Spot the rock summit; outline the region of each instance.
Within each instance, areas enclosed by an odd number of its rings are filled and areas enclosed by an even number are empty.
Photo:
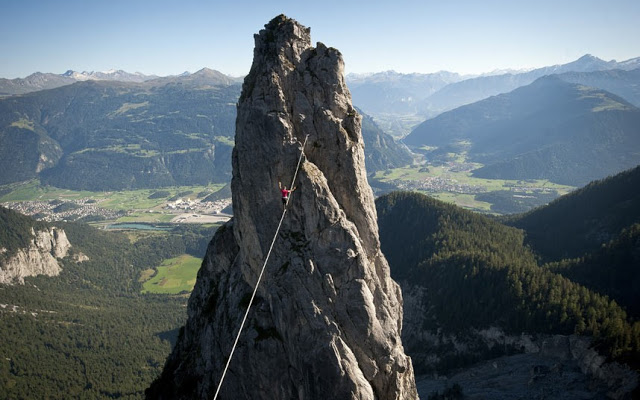
[[[293,192],[264,275],[220,392],[220,399],[417,399],[412,363],[404,352],[400,337],[402,326],[402,296],[398,285],[391,279],[388,264],[380,249],[373,193],[366,179],[360,116],[351,104],[351,96],[344,81],[343,60],[339,51],[319,43],[312,47],[309,29],[282,14],[268,23],[255,37],[254,59],[238,102],[232,184],[234,218],[217,231],[208,248],[188,305],[188,318],[162,374],[146,392],[149,399],[212,399],[284,209],[277,185],[290,185],[306,142]]]

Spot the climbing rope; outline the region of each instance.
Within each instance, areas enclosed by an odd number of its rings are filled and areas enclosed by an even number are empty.
[[[289,200],[291,196],[289,196],[286,203],[275,233],[257,281],[239,329],[223,372],[222,376],[218,385],[213,399],[216,400],[222,386],[226,374],[244,326],[248,315],[256,294],[271,253],[286,213]],[[290,187],[293,188],[301,162],[304,153],[304,149],[309,135],[307,135],[302,146],[302,149]]]

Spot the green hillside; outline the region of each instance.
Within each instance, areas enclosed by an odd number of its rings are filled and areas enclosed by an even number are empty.
[[[467,335],[473,330],[498,326],[506,332],[517,335],[522,333],[575,334],[592,336],[607,355],[624,358],[640,356],[640,323],[629,320],[622,308],[609,298],[537,265],[535,256],[524,243],[524,233],[520,230],[503,225],[491,219],[416,193],[397,192],[379,198],[376,202],[378,212],[382,250],[388,259],[393,277],[398,281],[422,288],[422,306],[427,312],[423,328],[433,334],[437,332]],[[407,345],[409,353],[422,350],[409,341]],[[454,357],[456,352],[452,350],[448,357]]]
[[[3,172],[0,176],[0,183],[16,182],[39,176],[44,183],[65,188],[99,190],[124,189],[223,182],[230,179],[230,158],[235,127],[235,106],[240,90],[240,84],[194,87],[173,83],[154,86],[153,81],[139,84],[117,82],[87,81],[54,89],[0,99],[0,166]]]
[[[42,183],[61,188],[81,190],[115,190],[226,183],[231,178],[231,153],[234,144],[236,105],[242,85],[215,71],[203,70],[185,77],[160,78],[142,83],[87,81],[53,89],[0,99],[0,185],[39,177]],[[362,131],[365,143],[366,164],[369,172],[402,166],[411,162],[410,153],[379,129],[370,117],[365,116]]]
[[[595,181],[580,189],[557,199],[548,205],[517,216],[506,219],[506,223],[526,231],[526,242],[546,261],[557,261],[562,259],[579,257],[598,248],[617,237],[623,229],[640,222],[640,166],[602,180]]]
[[[116,398],[143,399],[145,390],[160,372],[179,328],[184,322],[187,298],[184,294],[176,295],[143,294],[141,274],[149,269],[158,267],[166,260],[185,254],[201,257],[213,233],[213,229],[181,228],[168,234],[146,233],[136,235],[101,231],[82,224],[66,223],[57,225],[64,229],[72,245],[71,256],[64,259],[61,276],[25,278],[26,285],[0,286],[0,369],[0,399],[111,399]],[[9,211],[2,216],[3,231],[19,232],[30,223],[27,218]],[[72,256],[81,253],[90,258],[80,264],[74,261]]]
[[[448,152],[466,152],[468,161],[482,163],[483,167],[474,171],[474,176],[493,179],[548,179],[556,183],[579,186],[635,166],[640,152],[640,110],[621,98],[603,90],[566,82],[555,76],[545,76],[527,86],[456,109],[424,122],[405,138],[404,142],[414,147],[429,146],[436,148],[427,152],[427,157],[433,158]]]
[[[549,264],[550,270],[566,277],[597,292],[604,294],[615,300],[619,304],[636,320],[640,320],[640,269],[640,224],[636,223],[629,228],[622,231],[620,236],[598,249],[579,258]]]

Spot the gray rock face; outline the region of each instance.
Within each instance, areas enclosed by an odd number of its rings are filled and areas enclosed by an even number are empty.
[[[53,227],[51,229],[42,231],[32,231],[34,238],[28,248],[20,250],[0,267],[0,284],[24,283],[24,278],[30,276],[42,275],[53,276],[59,275],[61,268],[57,259],[66,257],[71,245],[68,240],[65,232],[61,229]]]
[[[535,341],[527,341],[537,349],[521,354],[500,357],[483,361],[462,370],[456,370],[452,376],[425,377],[417,382],[418,390],[422,398],[426,398],[436,393],[443,393],[446,389],[456,385],[460,387],[465,399],[556,399],[561,400],[606,399],[615,399],[620,400],[633,398],[632,392],[638,384],[638,374],[628,367],[614,362],[608,363],[594,350],[589,348],[590,339],[572,336],[553,335],[540,337]]]
[[[278,181],[288,186],[293,178],[303,142],[308,138],[291,200],[248,319],[218,398],[236,399],[417,399],[411,359],[405,355],[400,338],[402,323],[402,299],[399,287],[390,277],[388,265],[380,249],[373,195],[366,179],[360,117],[353,107],[344,79],[341,53],[320,43],[312,48],[309,29],[282,15],[273,19],[255,38],[254,62],[245,82],[238,107],[232,185],[234,219],[218,230],[209,247],[188,306],[188,320],[161,376],[147,392],[147,398],[212,398],[283,211],[278,189]]]

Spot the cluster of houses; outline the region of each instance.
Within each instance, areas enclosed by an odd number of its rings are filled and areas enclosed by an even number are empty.
[[[486,188],[481,185],[471,185],[458,183],[455,179],[451,179],[438,177],[428,177],[420,180],[413,180],[409,181],[405,180],[394,180],[389,182],[399,189],[406,190],[420,190],[430,192],[446,192],[468,194],[473,194],[485,192]]]
[[[3,203],[4,206],[25,215],[33,216],[36,219],[49,222],[62,221],[74,221],[89,217],[99,218],[106,220],[119,218],[126,212],[98,207],[93,199],[85,198],[84,199],[68,200],[63,203],[68,204],[72,206],[60,208],[61,202],[43,201],[32,201],[10,202]]]
[[[164,209],[172,211],[193,212],[197,212],[205,214],[211,214],[215,215],[223,213],[224,209],[231,205],[231,198],[203,202],[198,200],[192,200],[188,198],[186,199],[179,199],[175,201],[169,202],[164,206]]]

